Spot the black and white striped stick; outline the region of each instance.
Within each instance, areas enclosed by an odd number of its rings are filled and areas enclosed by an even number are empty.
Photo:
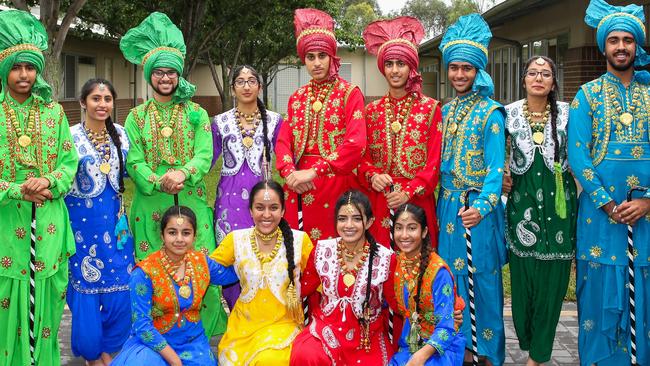
[[[304,226],[303,217],[302,196],[301,194],[298,194],[297,197],[298,220],[298,230],[303,232]],[[304,323],[305,326],[309,321],[308,297],[304,297],[302,300]]]
[[[394,318],[394,312],[389,305],[388,309],[389,313],[388,324],[388,329],[389,341],[393,344]],[[389,222],[390,228],[389,227],[390,242],[390,246],[394,249],[394,245],[393,229],[395,217],[394,209],[389,208],[390,218]],[[394,192],[394,186],[392,183],[389,188],[391,193]]]
[[[35,346],[36,342],[35,333],[35,269],[36,255],[35,251],[36,239],[36,203],[32,202],[31,213],[30,247],[29,279],[30,300],[29,307],[29,336],[30,358],[30,365],[35,366]]]
[[[472,246],[471,237],[471,228],[465,228],[468,273],[468,284],[469,302],[470,312],[471,334],[472,356],[472,366],[478,366],[478,354],[477,335],[476,316],[474,290]],[[470,205],[469,200],[469,194],[472,192],[480,192],[480,190],[474,187],[471,187],[464,192],[463,193],[465,210],[468,210]]]
[[[178,194],[174,194],[173,196],[174,200],[174,206],[179,206],[179,201]]]
[[[636,329],[635,293],[634,252],[633,229],[632,225],[628,223],[627,230],[627,243],[628,241],[627,250],[628,264],[629,286],[629,301],[630,323],[631,356],[631,365],[637,365]],[[633,192],[638,191],[646,192],[649,189],[645,187],[636,186],[627,191],[627,202],[631,201]]]

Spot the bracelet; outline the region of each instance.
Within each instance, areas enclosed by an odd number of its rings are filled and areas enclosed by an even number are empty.
[[[616,204],[610,212],[609,214],[610,218],[614,213],[617,213],[617,207],[618,207]]]

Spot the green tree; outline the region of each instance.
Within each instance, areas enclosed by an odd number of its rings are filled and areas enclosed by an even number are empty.
[[[447,15],[447,23],[452,24],[460,17],[472,13],[481,13],[489,9],[494,4],[494,0],[452,0],[452,2]]]
[[[412,16],[420,20],[424,27],[426,32],[427,38],[432,38],[443,32],[447,24],[446,19],[448,8],[442,0],[408,0],[401,11],[401,15],[407,15]]]
[[[370,3],[364,1],[352,4],[345,9],[344,13],[339,22],[339,28],[337,34],[337,38],[339,42],[346,44],[354,48],[363,45],[362,33],[367,25],[378,18],[377,14]]]
[[[53,89],[52,97],[57,100],[61,90],[62,86],[63,75],[61,65],[61,54],[65,40],[72,25],[78,13],[87,0],[74,0],[62,3],[60,0],[42,0],[38,1],[16,0],[11,0],[11,3],[15,8],[29,12],[31,7],[38,5],[40,8],[40,20],[47,32],[48,36],[48,49],[44,52],[45,62],[45,67],[43,71],[43,76]]]

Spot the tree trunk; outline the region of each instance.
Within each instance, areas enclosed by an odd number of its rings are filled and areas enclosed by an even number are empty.
[[[44,52],[45,60],[45,66],[42,75],[46,82],[51,86],[52,90],[52,98],[54,101],[58,101],[62,95],[63,91],[63,68],[62,68],[60,55],[55,57],[49,49],[48,51]]]
[[[224,112],[233,108],[233,99],[231,93],[231,89],[229,85],[230,75],[229,66],[225,60],[222,60],[221,65],[221,70],[222,78],[224,86],[223,87],[223,91],[221,94],[221,98],[223,110]]]
[[[263,86],[263,102],[266,107],[269,108],[269,86],[267,80],[268,82],[268,72],[264,72],[261,74]],[[276,108],[276,106],[271,106],[272,108]]]

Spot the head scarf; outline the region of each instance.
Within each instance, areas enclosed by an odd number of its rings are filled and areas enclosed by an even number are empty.
[[[32,88],[32,93],[49,103],[52,99],[52,88],[46,83],[41,74],[45,65],[45,61],[42,52],[46,50],[48,45],[48,37],[44,26],[33,16],[29,13],[19,10],[7,10],[0,12],[0,75],[3,90],[7,91],[7,81],[8,75],[14,65],[18,63],[28,63],[34,66],[37,71],[37,75],[35,83]],[[0,93],[0,101],[4,100],[5,93]]]
[[[625,6],[614,6],[610,5],[603,0],[592,0],[587,8],[585,18],[585,23],[591,27],[597,29],[597,43],[600,51],[604,53],[605,47],[605,42],[609,34],[614,31],[622,31],[632,33],[636,42],[636,53],[635,66],[644,66],[650,63],[650,58],[642,46],[645,44],[645,20],[643,8],[642,6],[632,4]]]
[[[474,66],[477,70],[477,74],[472,87],[472,91],[477,91],[480,95],[487,96],[492,96],[494,89],[494,84],[489,74],[484,70],[488,61],[488,46],[492,36],[489,26],[479,14],[473,13],[459,18],[456,23],[449,27],[445,34],[439,47],[443,55],[443,61],[445,69],[450,62],[467,62]]]
[[[164,13],[154,12],[147,17],[136,27],[129,30],[120,41],[120,49],[127,60],[135,64],[141,64],[144,68],[144,73],[146,80],[150,85],[152,71],[156,68],[170,68],[175,70],[179,73],[178,86],[172,98],[174,102],[178,103],[187,101],[194,95],[196,87],[182,77],[186,48],[182,33]]]
[[[364,40],[366,49],[370,54],[377,55],[377,64],[379,71],[384,74],[384,61],[394,59],[402,61],[408,65],[410,69],[408,80],[406,86],[406,91],[410,93],[413,92],[421,96],[422,78],[418,71],[419,62],[418,51],[418,45],[425,33],[422,24],[415,18],[407,16],[403,16],[390,20],[382,20],[373,22],[367,26],[363,33]]]
[[[304,63],[306,53],[311,52],[324,52],[329,55],[331,60],[329,71],[329,77],[337,76],[340,65],[340,58],[336,56],[337,50],[337,44],[334,31],[334,21],[330,15],[320,10],[308,8],[306,9],[296,9],[294,13],[294,26],[296,39],[297,51],[300,58]]]

